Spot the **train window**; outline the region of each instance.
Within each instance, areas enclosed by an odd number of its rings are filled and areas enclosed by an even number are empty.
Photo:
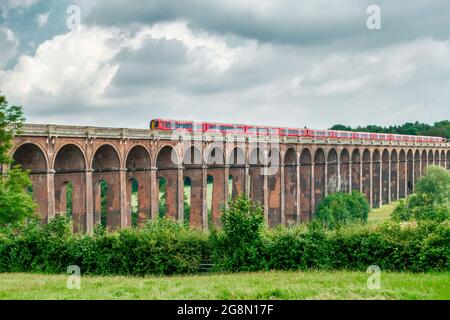
[[[288,134],[291,135],[298,135],[298,130],[288,130]]]
[[[249,130],[246,130],[250,133],[256,133],[256,128],[251,128],[253,127],[247,129]]]
[[[230,131],[234,130],[234,126],[232,126],[222,125],[221,127],[220,125],[220,130],[223,131]]]
[[[278,130],[274,128],[270,128],[269,131],[270,134],[277,134],[278,132]]]
[[[177,123],[176,126],[177,129],[192,129],[192,124],[190,123]]]

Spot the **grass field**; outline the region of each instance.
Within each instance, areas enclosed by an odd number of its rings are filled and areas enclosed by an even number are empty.
[[[379,208],[373,209],[369,212],[368,219],[368,224],[373,225],[379,224],[388,219],[394,210],[397,205],[397,202],[393,202],[391,203],[383,206]]]
[[[450,299],[449,273],[432,273],[422,274],[400,273],[381,273],[381,289],[367,289],[367,279],[369,275],[363,272],[352,272],[338,271],[336,272],[278,272],[200,275],[194,276],[156,277],[137,278],[133,277],[96,277],[82,276],[80,290],[70,290],[66,288],[67,277],[63,275],[14,274],[0,274],[0,299]]]

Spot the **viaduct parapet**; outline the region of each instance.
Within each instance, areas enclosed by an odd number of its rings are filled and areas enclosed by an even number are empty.
[[[434,164],[450,169],[450,143],[418,143],[336,139],[322,140],[305,139],[300,137],[284,137],[280,140],[269,137],[260,138],[248,136],[206,135],[160,133],[142,129],[112,128],[26,124],[21,135],[15,137],[11,152],[15,162],[31,172],[32,193],[44,222],[67,211],[67,185],[72,185],[72,214],[75,232],[92,232],[94,224],[103,221],[110,230],[132,225],[132,206],[137,209],[137,222],[142,223],[163,214],[185,222],[184,202],[190,203],[189,222],[191,227],[207,229],[209,224],[219,222],[221,210],[229,198],[244,193],[263,205],[267,225],[272,226],[293,224],[310,220],[323,196],[338,191],[349,192],[356,190],[364,193],[373,208],[405,197],[413,192],[415,183],[429,165]],[[160,184],[164,179],[166,187],[164,210],[160,209]],[[187,180],[190,186],[190,199],[185,199],[184,187]],[[132,193],[137,199],[132,205]],[[107,202],[102,204],[102,193]],[[101,185],[108,185],[102,192]]]

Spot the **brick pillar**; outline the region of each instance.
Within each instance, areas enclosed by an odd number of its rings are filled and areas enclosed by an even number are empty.
[[[92,178],[93,170],[89,169],[85,171],[85,189],[86,203],[85,201],[86,209],[86,231],[89,235],[93,232],[94,224],[95,224],[94,219],[94,208],[93,189]]]
[[[300,173],[300,163],[297,163],[296,166],[296,178],[297,176],[296,183],[297,187],[296,190],[297,194],[296,195],[297,206],[296,207],[296,221],[297,223],[301,222],[301,192]]]
[[[152,167],[151,169],[150,167],[150,215],[151,219],[156,219],[159,215],[159,188],[157,176],[157,169],[156,167]]]
[[[415,164],[416,166],[415,161],[414,155],[413,153],[413,158],[411,168],[412,166],[412,188],[411,192],[414,192],[415,186]]]
[[[264,165],[263,170],[263,189],[264,209],[264,213],[266,226],[269,226],[269,219],[268,212],[269,214],[268,195],[268,169],[267,165]]]
[[[201,204],[202,202],[202,226],[203,230],[207,230],[208,228],[208,217],[207,196],[207,166],[203,164],[202,169],[202,190],[201,194],[202,198]]]
[[[407,152],[405,152],[404,170],[405,174],[404,184],[405,188],[405,199],[408,195],[408,165]]]
[[[285,166],[284,164],[280,164],[280,175],[281,173],[280,182],[280,190],[281,214],[281,224],[284,225],[286,224],[286,219],[285,214],[286,216],[285,207]]]
[[[122,228],[130,225],[131,223],[131,217],[129,217],[129,211],[127,207],[127,186],[126,173],[127,169],[125,168],[121,168],[119,172],[120,194],[120,225]]]
[[[55,198],[54,181],[54,177],[55,171],[53,170],[48,170],[46,175],[47,181],[47,221],[49,221],[55,217]]]
[[[185,169],[181,166],[178,166],[177,171],[177,202],[178,216],[178,220],[180,223],[184,223],[184,184],[183,169]]]

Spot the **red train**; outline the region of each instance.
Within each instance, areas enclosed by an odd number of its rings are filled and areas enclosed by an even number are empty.
[[[293,137],[311,137],[317,139],[347,139],[370,140],[395,141],[418,142],[423,142],[440,143],[447,140],[441,137],[406,135],[378,133],[344,131],[332,130],[322,130],[308,129],[271,127],[263,126],[235,124],[229,124],[205,122],[184,121],[165,119],[153,119],[150,124],[150,130],[175,131],[181,131],[207,133],[234,134],[253,135],[263,136],[270,135],[275,135]]]

